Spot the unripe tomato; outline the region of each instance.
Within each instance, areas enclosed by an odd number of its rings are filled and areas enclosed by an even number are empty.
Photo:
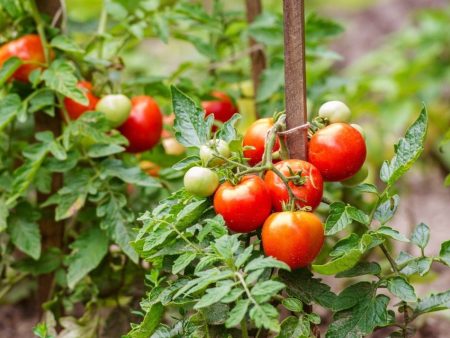
[[[207,197],[212,195],[216,190],[219,184],[219,180],[218,176],[215,172],[210,169],[202,167],[191,167],[185,174],[184,179],[184,184],[186,191],[194,195],[201,197]]]
[[[366,147],[364,139],[359,131],[345,123],[334,123],[316,132],[312,137],[309,143],[309,161],[317,167],[325,181],[341,181],[351,177],[362,167],[366,157]]]
[[[248,159],[249,164],[253,166],[261,161],[264,153],[267,134],[268,130],[272,127],[274,123],[273,118],[264,118],[256,121],[249,127],[244,136],[243,142],[243,146],[251,146],[255,149],[244,150],[244,157]],[[278,139],[277,139],[272,151],[277,151],[280,147]]]
[[[123,124],[126,121],[130,114],[132,106],[130,99],[124,95],[120,94],[112,94],[104,96],[100,99],[96,105],[96,110],[105,114],[107,120],[109,121],[112,128],[116,128]]]
[[[159,141],[162,130],[162,115],[158,106],[154,99],[149,96],[137,96],[132,99],[132,109],[129,117],[119,130],[129,141],[129,145],[127,151],[134,153],[146,151],[154,147]]]
[[[29,34],[5,44],[0,49],[0,69],[8,59],[14,56],[20,58],[24,63],[16,70],[12,76],[15,79],[24,82],[29,82],[29,75],[34,69],[42,68],[42,64],[46,62],[43,46],[39,36],[34,34]]]
[[[319,109],[318,115],[323,118],[327,118],[330,123],[344,122],[348,122],[350,118],[351,112],[347,105],[340,101],[328,101],[322,105]]]
[[[355,186],[363,182],[368,176],[368,167],[365,165],[362,166],[362,167],[356,174],[349,178],[345,180],[341,181],[341,184],[345,185],[343,186],[348,186],[350,187]]]
[[[139,167],[149,175],[154,177],[158,177],[159,176],[159,172],[161,168],[156,164],[150,161],[144,160],[139,162]]]
[[[236,232],[247,233],[255,230],[263,224],[265,220],[269,215],[272,207],[269,192],[264,182],[260,177],[253,175],[249,175],[243,177],[237,185],[233,186],[230,182],[226,182],[220,185],[215,194],[214,199],[214,210],[223,217],[229,229]]]
[[[99,100],[92,92],[92,84],[87,81],[81,81],[77,83],[77,87],[83,91],[85,95],[88,100],[88,105],[83,105],[67,97],[64,100],[64,104],[70,119],[75,120],[81,116],[81,115],[87,111],[94,111],[97,104]]]
[[[302,207],[310,206],[313,210],[320,204],[323,193],[323,179],[318,169],[310,163],[308,162],[296,159],[288,159],[275,164],[275,168],[279,170],[285,177],[300,174],[301,179],[298,180],[298,182],[294,181],[288,183],[297,199],[296,200],[297,206]],[[279,176],[272,171],[268,171],[265,176],[264,180],[270,192],[273,206],[276,211],[282,211],[282,204],[289,202],[289,194],[286,186]]]
[[[224,160],[215,156],[215,155],[221,155],[222,157],[229,158],[231,154],[228,144],[226,141],[219,139],[209,141],[206,145],[202,145],[200,148],[199,156],[205,166],[213,167],[224,163]]]
[[[184,153],[186,149],[184,149],[186,148],[175,139],[177,138],[172,137],[162,138],[162,144],[166,153],[166,154],[171,155],[178,156]]]
[[[215,119],[219,121],[224,122],[228,121],[236,112],[237,114],[237,109],[230,97],[226,94],[222,92],[218,91],[213,91],[210,96],[217,98],[217,100],[203,101],[202,106],[205,111],[206,116],[213,114]]]
[[[318,217],[311,212],[299,211],[294,212],[281,212],[270,215],[265,222],[262,229],[262,243],[265,254],[284,262],[292,268],[290,269],[295,269],[309,265],[316,257],[320,251],[324,241],[324,228],[322,223]]]
[[[350,124],[350,126],[351,126],[360,132],[364,139],[366,139],[366,135],[365,131],[361,125],[357,124]]]

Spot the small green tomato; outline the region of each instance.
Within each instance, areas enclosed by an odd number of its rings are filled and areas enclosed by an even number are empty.
[[[215,156],[215,154],[227,158],[231,157],[231,153],[227,142],[223,140],[217,139],[215,140],[210,140],[207,144],[200,147],[200,151],[199,155],[204,165],[211,167],[217,166],[224,163],[224,160]]]
[[[131,100],[124,95],[120,94],[110,94],[112,95],[107,95],[100,99],[96,105],[96,110],[103,113],[108,121],[109,121],[112,128],[116,128],[123,124],[126,121],[130,114],[132,106]]]
[[[350,118],[351,112],[348,106],[344,103],[340,101],[328,101],[322,105],[319,109],[318,115],[323,118],[327,118],[330,123],[348,122]]]
[[[361,125],[357,124],[350,124],[350,126],[351,126],[360,132],[360,134],[364,137],[362,138],[366,139],[366,135],[365,131]]]
[[[186,190],[190,193],[199,197],[206,197],[210,196],[214,193],[217,188],[219,184],[219,177],[215,172],[210,169],[196,166],[189,169],[186,173],[184,177],[184,185]]]
[[[365,165],[363,165],[363,166],[356,174],[349,178],[340,182],[345,186],[346,186],[350,187],[355,186],[361,183],[367,178],[368,174],[368,167]]]

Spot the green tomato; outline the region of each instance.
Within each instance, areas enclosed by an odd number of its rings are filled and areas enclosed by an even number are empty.
[[[330,123],[347,122],[349,121],[351,113],[350,110],[346,104],[340,101],[328,101],[322,105],[319,109],[318,115],[323,118],[327,118]]]
[[[362,138],[366,139],[366,134],[362,126],[358,124],[350,124],[350,126],[351,126],[360,132],[360,134],[364,137]]]
[[[109,121],[112,128],[116,128],[123,124],[126,121],[130,114],[132,106],[131,100],[124,95],[120,94],[110,94],[112,95],[107,95],[100,99],[96,105],[96,110],[103,113],[108,121]]]
[[[368,167],[365,165],[362,166],[362,167],[356,174],[349,178],[340,182],[345,186],[346,186],[350,187],[355,186],[361,183],[367,178],[368,174]]]
[[[186,191],[194,195],[201,197],[206,197],[210,196],[214,193],[217,188],[219,184],[219,177],[215,172],[210,169],[196,166],[189,169],[186,173],[184,177],[184,184]]]
[[[227,142],[223,140],[217,139],[209,141],[206,145],[202,145],[200,148],[200,152],[199,154],[203,164],[206,166],[212,167],[217,166],[224,163],[224,160],[215,156],[215,155],[219,155],[228,159],[231,155],[231,153]]]

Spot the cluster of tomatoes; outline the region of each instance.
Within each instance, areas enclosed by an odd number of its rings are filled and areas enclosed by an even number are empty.
[[[319,253],[324,241],[324,231],[322,221],[312,212],[318,207],[322,200],[324,181],[338,181],[355,180],[355,176],[359,176],[358,180],[366,179],[359,174],[366,158],[366,146],[361,127],[347,124],[351,112],[346,105],[338,101],[331,101],[324,104],[319,111],[319,118],[326,126],[316,131],[310,138],[308,146],[308,161],[296,159],[282,160],[268,166],[261,163],[267,142],[268,131],[273,127],[275,121],[271,118],[260,119],[253,123],[246,132],[243,139],[244,157],[255,173],[260,168],[261,177],[255,174],[236,174],[234,181],[230,180],[221,183],[216,172],[225,162],[234,163],[229,160],[232,154],[227,143],[220,139],[213,140],[200,148],[200,156],[203,165],[190,168],[186,173],[184,178],[185,190],[203,198],[214,194],[213,202],[216,213],[222,215],[229,229],[234,232],[247,233],[255,231],[261,227],[262,246],[266,254],[287,263],[293,269],[306,266],[312,262]],[[280,148],[280,141],[278,138],[272,150],[274,152]]]

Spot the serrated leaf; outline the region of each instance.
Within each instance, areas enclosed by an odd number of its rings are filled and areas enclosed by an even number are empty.
[[[229,303],[234,302],[244,293],[244,289],[237,287],[236,287],[230,291],[226,296],[221,299],[221,302],[224,303]]]
[[[252,246],[248,246],[245,250],[236,257],[235,264],[236,268],[240,268],[243,264],[245,264],[250,257],[253,251],[253,247]]]
[[[75,74],[75,69],[73,65],[67,61],[61,59],[57,59],[51,63],[50,67],[42,73],[42,79],[46,82],[47,87],[65,96],[70,98],[79,103],[83,105],[88,105],[88,100],[82,90],[77,87],[77,83],[78,81],[74,74]]]
[[[231,142],[237,138],[237,132],[235,126],[235,124],[243,117],[239,114],[234,114],[229,120],[224,123],[216,133],[216,137],[223,140],[227,142]]]
[[[361,192],[371,193],[376,194],[378,195],[378,191],[375,185],[367,183],[363,183],[353,188],[354,191]]]
[[[352,206],[346,205],[341,202],[335,202],[330,205],[330,213],[327,218],[325,226],[327,235],[332,235],[342,230],[352,223],[353,220],[363,224],[367,224],[369,220],[368,216],[362,211]]]
[[[405,236],[396,230],[390,227],[386,226],[382,226],[374,233],[389,237],[398,241],[407,242],[409,242],[409,239]]]
[[[387,223],[394,215],[397,210],[399,203],[400,199],[398,195],[394,195],[389,199],[381,203],[377,208],[373,217],[377,220],[383,225]]]
[[[67,260],[68,266],[67,280],[69,288],[73,289],[73,287],[91,271],[98,266],[107,252],[108,246],[108,239],[102,231],[97,227],[90,227],[79,236],[76,241],[69,246],[73,250]]]
[[[419,247],[423,250],[427,245],[429,241],[430,237],[430,231],[429,227],[425,224],[424,223],[420,223],[415,228],[411,237],[411,242]]]
[[[367,282],[361,282],[351,285],[345,289],[337,296],[333,305],[333,311],[336,312],[349,309],[353,307],[359,303],[361,299],[365,299],[370,298],[373,293],[375,292],[376,286],[375,284]]]
[[[52,109],[55,103],[55,98],[54,93],[50,90],[46,89],[40,91],[34,95],[32,99],[30,101],[29,109],[27,110],[31,113],[34,113],[45,109],[51,107]]]
[[[75,41],[64,35],[60,35],[56,36],[51,40],[50,45],[55,48],[59,49],[63,51],[75,53],[84,53],[84,51]]]
[[[448,266],[450,266],[450,240],[447,241],[442,243],[439,255],[439,258]]]
[[[432,294],[425,298],[419,300],[416,307],[414,311],[416,313],[426,313],[431,312],[438,311],[450,308],[450,290],[440,293],[436,294]]]
[[[173,274],[177,274],[183,270],[196,258],[197,254],[194,252],[190,252],[188,251],[181,255],[175,260],[173,265],[172,268],[172,272]]]
[[[244,317],[246,313],[250,303],[250,299],[242,299],[238,301],[237,300],[236,306],[231,310],[227,319],[225,323],[226,328],[231,328],[237,326],[241,321]]]
[[[26,218],[12,217],[8,225],[8,231],[11,237],[11,241],[17,246],[17,248],[31,257],[36,260],[39,259],[41,252],[41,236],[38,224],[32,220]]]
[[[302,312],[303,310],[303,305],[301,301],[295,298],[289,297],[291,298],[286,298],[282,300],[282,305],[288,310],[294,312]]]
[[[377,275],[381,273],[381,268],[379,264],[374,262],[360,262],[350,269],[347,270],[339,273],[336,276],[336,278],[343,278],[354,277],[369,274],[373,275]]]
[[[198,165],[200,162],[200,158],[197,156],[189,156],[174,164],[172,167],[175,170],[186,170],[193,166]]]
[[[422,258],[417,258],[410,261],[405,265],[401,271],[404,274],[408,276],[411,275],[418,273],[420,276],[424,276],[429,270],[431,266],[432,260],[432,258],[424,257],[420,257]]]
[[[388,282],[387,286],[390,292],[402,300],[406,302],[415,302],[417,301],[417,297],[414,289],[404,278],[400,277],[393,277],[389,279],[388,278]]]
[[[89,149],[87,153],[88,156],[92,158],[96,158],[109,156],[115,154],[122,152],[126,149],[125,148],[116,144],[93,144]]]
[[[14,266],[17,270],[29,273],[35,276],[46,274],[54,271],[61,266],[62,260],[62,254],[60,249],[51,247],[49,249],[41,254],[38,260],[27,258],[20,261],[16,264]]]
[[[258,257],[247,264],[244,270],[246,272],[248,272],[261,269],[270,268],[276,268],[285,270],[290,271],[290,269],[288,265],[272,257]]]
[[[205,114],[203,110],[197,106],[193,100],[188,97],[174,86],[171,86],[173,111],[176,117],[174,122],[175,136],[180,143],[187,147],[191,147],[195,146],[198,147],[204,144],[208,141],[212,124],[212,119],[205,120]]]
[[[211,305],[217,303],[228,294],[231,290],[233,284],[230,282],[218,287],[212,288],[206,290],[206,294],[195,304],[194,309],[198,309],[210,306]]]
[[[20,58],[13,56],[4,62],[0,70],[0,87],[2,87],[5,83],[14,73],[22,64],[22,60]]]
[[[149,187],[161,187],[160,183],[154,178],[146,174],[141,170],[137,167],[125,167],[124,163],[117,159],[107,159],[101,162],[100,169],[103,175],[108,176],[116,177],[122,180],[122,181],[140,186]]]
[[[383,164],[380,177],[386,183],[390,186],[394,184],[404,173],[406,173],[413,164],[419,157],[424,149],[424,145],[428,123],[428,114],[426,109],[424,106],[417,120],[410,126],[406,132],[405,137],[400,139],[398,143],[395,147],[395,154],[391,161]]]
[[[0,131],[2,131],[7,125],[13,121],[21,107],[22,103],[19,95],[15,94],[10,94],[0,99]]]
[[[278,312],[276,308],[272,305],[267,303],[261,305],[252,307],[249,313],[250,317],[254,322],[256,327],[260,328],[262,327],[270,330],[274,332],[280,332],[280,325],[278,321]]]
[[[298,318],[293,316],[289,316],[281,324],[280,333],[275,338],[306,338],[310,337],[310,323],[302,317]]]
[[[259,282],[251,289],[251,293],[258,302],[265,302],[269,300],[270,298],[281,290],[286,286],[282,283],[277,281],[272,280],[268,280],[266,281]]]

